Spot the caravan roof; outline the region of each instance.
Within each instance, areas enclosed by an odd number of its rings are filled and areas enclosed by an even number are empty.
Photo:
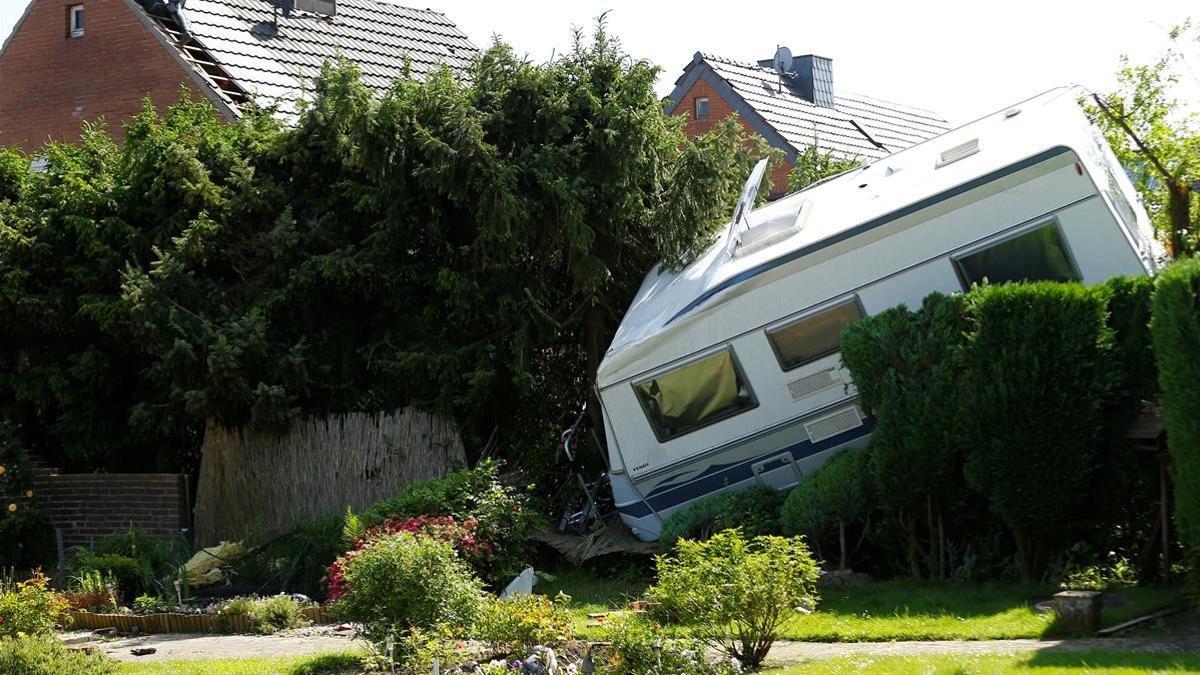
[[[596,376],[599,386],[606,387],[663,364],[663,352],[655,347],[671,333],[684,330],[707,312],[751,286],[761,285],[825,247],[849,240],[879,224],[916,211],[973,188],[998,171],[1032,164],[1067,147],[1083,157],[1105,152],[1102,139],[1089,136],[1077,101],[1083,91],[1072,86],[1057,88],[752,211],[748,217],[749,227],[731,228],[693,262],[677,272],[657,268],[648,274],[623,320]],[[709,344],[717,344],[743,330],[736,326],[705,326]]]

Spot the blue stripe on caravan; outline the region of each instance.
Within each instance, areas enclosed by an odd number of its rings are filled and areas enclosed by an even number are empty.
[[[668,325],[700,306],[719,293],[778,267],[806,256],[828,247],[949,199],[1057,156],[1071,151],[1067,146],[1058,146],[962,184],[865,223],[848,229],[733,276],[703,293],[683,308],[667,321]]]
[[[719,467],[716,472],[707,470],[703,476],[680,484],[657,489],[648,497],[656,511],[665,511],[734,484],[753,478],[752,465],[766,458],[787,451],[798,461],[826,450],[840,446],[868,435],[875,425],[867,419],[862,426],[842,433],[814,444],[807,440],[751,458]],[[618,508],[622,514],[634,518],[641,518],[651,514],[650,506],[641,500]]]

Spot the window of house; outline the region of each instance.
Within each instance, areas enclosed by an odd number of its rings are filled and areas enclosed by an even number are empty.
[[[1070,259],[1057,222],[1052,221],[1034,229],[955,259],[954,262],[963,285],[967,288],[986,279],[989,283],[997,284],[1013,281],[1035,281],[1040,280],[1063,281],[1080,280],[1080,276]]]
[[[74,5],[68,8],[68,34],[70,38],[78,38],[84,35],[84,5]]]
[[[709,115],[709,99],[706,97],[699,97],[694,99],[694,115],[696,120],[704,119],[708,119]]]
[[[633,385],[656,437],[661,441],[670,440],[755,407],[757,403],[737,363],[731,348],[726,349],[640,382]]]
[[[841,331],[844,327],[861,318],[863,314],[856,299],[851,299],[776,329],[767,331],[767,336],[783,370],[790,370],[839,351]]]

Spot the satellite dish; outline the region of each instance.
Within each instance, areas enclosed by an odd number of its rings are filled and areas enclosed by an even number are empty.
[[[791,70],[793,57],[790,49],[785,46],[781,46],[777,50],[773,59],[773,65],[775,69],[781,76]]]

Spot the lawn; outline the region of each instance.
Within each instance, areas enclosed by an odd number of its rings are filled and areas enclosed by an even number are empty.
[[[125,675],[259,675],[266,673],[282,675],[330,675],[361,672],[361,656],[349,653],[330,653],[304,656],[187,660],[173,660],[153,662],[123,662],[118,673]]]
[[[1037,613],[1032,603],[1049,598],[1055,591],[1054,587],[1010,583],[976,584],[906,580],[879,582],[855,589],[825,589],[815,614],[795,618],[784,626],[781,639],[824,642],[863,641],[1040,638],[1064,637],[1051,616]],[[644,590],[644,583],[606,581],[576,569],[559,574],[555,581],[540,584],[537,591],[553,595],[561,590],[571,596],[577,636],[587,639],[599,637],[596,629],[586,627],[588,613],[601,612],[624,606]],[[1117,600],[1109,603],[1102,616],[1103,625],[1112,625],[1179,601],[1178,590],[1167,588],[1123,588],[1116,590]]]
[[[1070,652],[1047,649],[1031,654],[1003,655],[858,656],[814,661],[780,670],[768,671],[769,675],[821,675],[846,674],[931,675],[944,673],[948,675],[980,675],[1028,672],[1038,675],[1077,675],[1081,673],[1112,675],[1182,672],[1200,671],[1200,654],[1161,654],[1097,651]]]

